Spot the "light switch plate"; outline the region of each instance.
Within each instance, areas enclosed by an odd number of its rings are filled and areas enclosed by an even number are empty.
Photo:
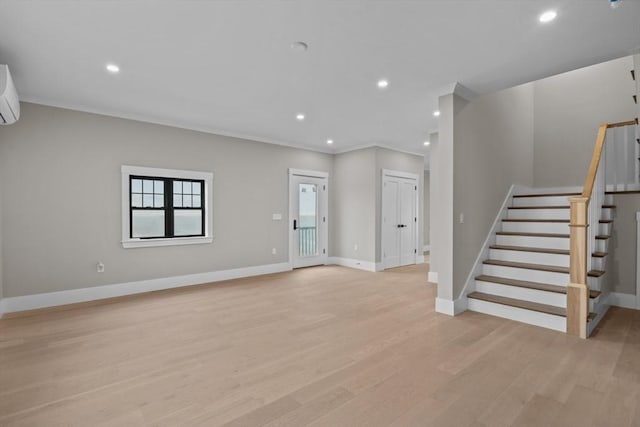
[[[275,213],[272,215],[272,219],[275,220],[282,220],[282,214],[278,213]]]

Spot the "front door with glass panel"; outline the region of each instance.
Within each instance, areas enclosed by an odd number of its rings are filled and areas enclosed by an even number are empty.
[[[291,185],[290,190],[291,211],[292,215],[290,224],[292,240],[292,258],[293,268],[305,267],[326,264],[327,260],[327,178],[298,175],[292,175],[290,181]]]

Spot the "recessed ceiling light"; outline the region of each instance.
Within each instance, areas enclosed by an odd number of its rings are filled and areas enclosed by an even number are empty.
[[[305,119],[305,115],[303,113],[299,113],[296,115],[296,119],[299,121],[303,121]]]
[[[114,74],[119,72],[120,70],[119,66],[115,64],[110,63],[106,65],[106,67],[107,71]]]
[[[439,117],[441,113],[439,112],[441,111],[437,110],[433,112],[433,116],[435,117]]]
[[[382,79],[377,82],[377,84],[378,88],[382,89],[387,88],[389,84],[388,80],[384,79]]]
[[[430,145],[430,141],[426,141],[422,144],[425,146],[429,146]]]
[[[325,142],[328,142],[326,143],[330,145],[333,144],[333,140],[331,139],[329,139]]]
[[[557,12],[554,10],[548,10],[550,11],[546,11],[539,16],[539,21],[542,23],[547,23],[553,21],[557,16]]]
[[[296,52],[303,52],[307,51],[308,47],[308,44],[304,42],[300,41],[298,41],[291,44],[291,49]]]

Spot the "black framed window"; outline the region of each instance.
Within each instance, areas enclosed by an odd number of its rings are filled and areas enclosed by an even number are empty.
[[[206,215],[204,203],[204,180],[180,179],[176,178],[141,176],[131,175],[129,179],[130,197],[130,238],[151,239],[156,238],[197,237],[205,235],[205,223]]]

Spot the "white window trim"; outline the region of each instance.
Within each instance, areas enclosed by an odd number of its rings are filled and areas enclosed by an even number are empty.
[[[213,186],[213,173],[209,172],[190,171],[121,165],[122,191],[122,239],[121,241],[123,248],[153,247],[212,243],[213,239],[212,230],[212,199],[211,195]],[[130,211],[129,187],[130,183],[129,177],[132,175],[153,176],[171,178],[200,180],[204,180],[204,202],[206,219],[205,222],[205,235],[197,237],[180,237],[170,238],[150,239],[130,238],[130,223],[129,219]]]

